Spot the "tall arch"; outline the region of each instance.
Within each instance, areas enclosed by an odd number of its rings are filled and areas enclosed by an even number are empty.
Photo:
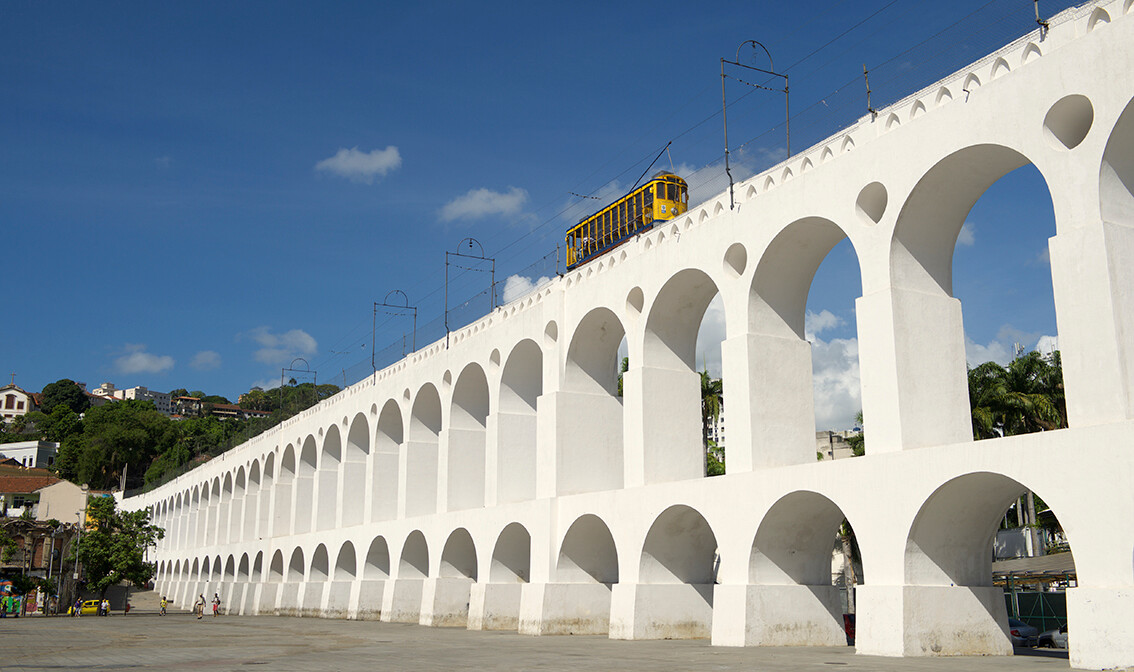
[[[295,505],[293,494],[295,490],[297,469],[297,458],[294,444],[288,444],[282,454],[279,465],[279,473],[274,487],[273,504],[274,517],[272,529],[274,536],[283,536],[291,533],[292,525],[292,511]]]
[[[260,517],[260,509],[266,505],[261,505],[261,471],[259,459],[253,459],[248,470],[248,479],[245,494],[245,501],[242,524],[243,528],[242,539],[247,540],[255,539],[257,535],[257,524]]]
[[[356,554],[354,546],[350,541],[346,541],[341,546],[336,559],[334,575],[334,580],[339,581],[351,581],[355,579],[356,575]]]
[[[243,540],[244,522],[244,514],[246,503],[247,484],[245,467],[242,465],[237,468],[235,477],[233,481],[233,491],[228,520],[229,540],[234,543]]]
[[[368,500],[366,490],[366,465],[370,452],[370,433],[369,424],[364,413],[357,413],[352,421],[347,436],[343,466],[342,491],[339,497],[343,528],[361,524],[364,520]]]
[[[644,484],[701,477],[705,475],[705,455],[702,441],[701,394],[701,377],[696,368],[696,347],[699,330],[710,303],[718,293],[717,285],[706,273],[697,269],[685,269],[671,276],[659,291],[650,309],[645,328],[642,362],[631,361],[629,370],[622,376],[629,423],[633,423],[633,433],[640,433],[643,441],[642,477]]]
[[[339,474],[342,457],[342,448],[339,429],[337,424],[331,424],[326,430],[319,462],[317,491],[318,495],[316,530],[329,530],[336,526],[336,516],[340,496],[339,489]]]
[[[439,393],[433,385],[428,383],[420,388],[413,402],[407,446],[406,472],[406,517],[436,513],[437,508],[439,435],[441,431],[442,413]]]
[[[310,568],[307,580],[310,582],[324,582],[330,580],[329,554],[325,544],[319,544],[313,554]]]
[[[835,222],[818,217],[808,217],[791,223],[776,235],[763,254],[755,271],[749,296],[747,342],[744,347],[749,365],[757,370],[742,390],[726,389],[726,399],[738,399],[743,423],[750,426],[753,438],[751,452],[741,457],[756,467],[803,463],[815,460],[815,417],[812,351],[805,329],[807,300],[817,271],[834,247],[847,236]],[[730,410],[730,425],[735,423]]]
[[[315,495],[315,481],[317,472],[318,454],[316,439],[313,435],[308,435],[303,441],[299,456],[295,482],[294,515],[293,534],[299,534],[311,531],[315,513],[313,510],[316,506]]]
[[[567,354],[561,405],[558,414],[562,417],[586,418],[585,422],[560,423],[557,427],[557,493],[562,495],[622,488],[624,482],[623,411],[622,399],[618,395],[618,349],[626,330],[615,314],[607,308],[595,308],[583,318],[574,332]]]
[[[841,509],[824,495],[807,491],[796,491],[781,497],[765,514],[755,535],[749,561],[749,581],[762,593],[779,599],[749,599],[748,612],[753,615],[746,633],[745,645],[802,646],[837,646],[845,644],[840,593],[832,583],[832,548],[844,519]]]
[[[399,456],[404,439],[403,421],[401,408],[395,400],[390,399],[383,406],[377,422],[373,463],[372,520],[378,521],[389,520],[397,516],[398,512],[399,486]]]
[[[447,476],[447,509],[458,510],[483,507],[485,500],[485,477],[487,422],[489,410],[489,390],[486,375],[480,366],[474,363],[466,366],[454,384],[448,431]]]
[[[861,352],[863,389],[879,391],[863,396],[863,414],[870,424],[869,450],[880,452],[972,441],[972,431],[964,331],[961,302],[953,296],[953,259],[959,234],[971,209],[992,184],[1013,170],[1029,164],[1028,158],[1015,149],[993,143],[964,147],[939,160],[918,181],[899,210],[890,247],[890,288],[858,301],[859,320],[872,320],[888,332],[885,338],[875,338],[872,348],[865,340]]]
[[[543,352],[533,340],[525,339],[517,344],[509,355],[502,372],[497,419],[497,502],[504,503],[534,499],[536,495],[537,411],[539,398],[543,393]]]

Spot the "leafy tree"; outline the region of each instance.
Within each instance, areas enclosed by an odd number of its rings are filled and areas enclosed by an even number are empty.
[[[88,500],[87,514],[91,521],[91,528],[72,546],[72,559],[81,562],[90,588],[103,597],[110,586],[127,581],[140,588],[154,576],[156,564],[144,560],[147,549],[156,545],[157,541],[164,537],[164,529],[150,523],[148,509],[129,512],[117,511],[115,499],[108,497],[93,497]]]
[[[628,371],[629,365],[629,357],[624,357],[621,361],[617,379],[617,395],[619,398],[623,397],[623,376]]]
[[[185,388],[178,388],[169,392],[170,396],[174,398],[179,397],[186,396],[190,396],[188,392]]]
[[[39,410],[46,414],[51,414],[55,407],[60,404],[64,404],[77,414],[84,413],[90,406],[90,402],[85,392],[73,381],[69,379],[61,379],[45,386],[42,391],[42,402]]]
[[[34,426],[43,440],[62,443],[70,434],[82,431],[82,424],[78,414],[65,404],[58,404],[49,415],[39,411],[32,412],[27,414],[28,422]]]
[[[847,438],[846,441],[850,447],[854,456],[861,456],[865,455],[864,432]],[[860,427],[864,427],[864,423],[862,409],[855,416],[855,423]]]
[[[72,469],[79,483],[89,483],[94,488],[118,487],[121,476],[128,465],[133,467],[132,475],[140,483],[144,471],[154,457],[168,449],[175,441],[176,433],[169,419],[156,410],[150,402],[127,400],[91,409],[86,415],[83,432],[65,442],[59,458],[64,464],[59,467],[61,474],[65,468]]]
[[[1033,350],[1003,367],[994,362],[987,362],[969,370],[968,378],[974,440],[1044,431],[1067,426],[1060,357],[1056,352],[1050,361]]]
[[[710,437],[710,429],[719,419],[723,410],[723,380],[711,378],[706,368],[701,373],[701,418],[703,445],[706,457],[706,474],[710,476],[725,474],[725,463],[724,448],[719,446]]]
[[[0,561],[6,564],[10,562],[19,548],[16,542],[5,529],[0,528]]]

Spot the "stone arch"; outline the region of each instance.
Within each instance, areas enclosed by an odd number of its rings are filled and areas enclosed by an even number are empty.
[[[744,406],[752,409],[748,426],[761,428],[753,437],[751,454],[746,446],[744,458],[756,466],[770,466],[814,461],[815,424],[812,349],[806,330],[807,301],[816,273],[838,244],[848,237],[837,223],[819,217],[808,217],[794,221],[779,232],[765,250],[755,269],[748,300],[748,337],[745,346],[748,366],[764,368],[775,362],[775,375],[762,371],[754,381],[740,381],[748,386],[739,392],[748,394],[748,402]],[[726,386],[725,398],[738,398],[735,384],[731,393]]]
[[[218,581],[222,579],[222,559],[220,555],[216,555],[214,559],[212,567],[212,573],[211,577],[213,581]]]
[[[439,438],[442,426],[442,408],[438,390],[433,384],[427,383],[421,387],[415,397],[411,411],[406,462],[406,517],[436,513],[437,508]]]
[[[340,467],[342,459],[342,444],[340,432],[337,424],[331,424],[327,429],[323,438],[323,445],[319,460],[318,470],[316,524],[316,530],[326,530],[335,528],[340,493],[338,492]]]
[[[350,541],[346,541],[341,546],[336,559],[334,577],[335,581],[347,581],[354,580],[356,576],[356,553],[354,545]]]
[[[954,626],[938,629],[915,619],[906,619],[906,649],[915,652],[933,651],[935,655],[955,655],[962,652],[1009,656],[1013,652],[1006,628],[1006,609],[1002,588],[993,585],[992,566],[992,548],[997,528],[1010,504],[1026,492],[1027,488],[1013,478],[993,472],[974,472],[955,477],[935,489],[920,506],[907,535],[904,558],[904,582],[908,587],[904,598],[906,613],[915,613],[920,609],[932,609],[938,620],[945,619]]]
[[[559,437],[558,467],[556,471],[557,492],[561,495],[621,488],[623,484],[623,403],[618,394],[618,349],[625,333],[622,323],[609,308],[596,308],[589,312],[580,322],[571,338],[566,359],[561,403],[569,405],[572,416],[589,419],[582,423],[572,423],[569,432],[563,432]]]
[[[534,499],[536,492],[537,402],[543,393],[543,353],[537,343],[529,338],[516,344],[508,356],[502,371],[497,419],[497,502],[504,503]]]
[[[459,528],[452,532],[446,542],[442,552],[439,573],[439,578],[462,578],[476,581],[478,572],[475,544],[468,530],[464,528]]]
[[[634,638],[706,638],[711,635],[713,594],[717,568],[717,541],[710,525],[698,511],[686,505],[673,505],[658,515],[647,533],[640,558],[638,594],[640,602],[635,614]]]
[[[296,547],[291,554],[287,570],[287,581],[290,583],[301,583],[305,578],[305,565],[304,554],[301,547]]]
[[[891,355],[896,368],[889,380],[870,381],[880,370],[869,361],[862,364],[864,388],[898,387],[884,410],[872,405],[875,400],[863,397],[863,413],[865,418],[883,418],[881,422],[870,420],[872,437],[868,444],[908,448],[972,441],[972,432],[965,344],[961,302],[953,296],[953,259],[958,237],[971,209],[990,187],[1006,174],[1031,163],[1022,153],[1003,145],[981,144],[962,148],[939,160],[923,174],[899,209],[890,247],[890,288],[888,293],[876,293],[872,301],[885,301],[886,306],[865,306],[865,312],[889,323],[895,352]],[[911,381],[934,380],[933,386],[922,386]],[[892,436],[875,433],[874,427]]]
[[[250,574],[250,559],[248,553],[242,554],[240,562],[238,566],[236,577],[238,581],[247,582]]]
[[[371,434],[370,426],[365,414],[360,412],[352,420],[347,434],[342,477],[342,490],[339,499],[343,528],[363,523],[366,510],[367,497],[366,488],[366,463],[370,453]]]
[[[329,567],[329,554],[325,544],[319,544],[316,549],[312,557],[308,577],[308,582],[321,582],[329,580],[330,576]]]
[[[234,543],[243,540],[244,519],[247,502],[247,476],[245,466],[241,464],[236,470],[236,474],[233,483],[233,491],[231,507],[229,515],[229,540]]]
[[[843,630],[841,597],[838,588],[832,584],[832,549],[844,518],[841,509],[823,494],[807,491],[795,491],[781,497],[763,516],[752,545],[749,562],[749,581],[773,598],[752,603],[755,626],[746,643],[752,645],[805,646],[840,646],[846,643]]]
[[[274,487],[273,504],[273,536],[287,535],[291,533],[292,509],[294,507],[293,494],[296,485],[297,463],[296,451],[293,444],[288,444],[282,454],[279,466],[279,474]]]
[[[293,534],[299,534],[311,531],[315,515],[316,502],[315,497],[315,486],[318,470],[318,450],[316,438],[313,434],[309,434],[303,441],[298,452],[297,470],[294,488],[294,513]]]
[[[1106,144],[1100,170],[1100,211],[1103,221],[1111,223],[1134,227],[1134,99],[1124,109],[1112,131]]]
[[[423,579],[429,576],[429,561],[428,546],[424,534],[419,530],[415,530],[405,539],[399,563],[398,579]]]
[[[619,575],[617,551],[613,536],[605,522],[595,514],[585,514],[574,521],[565,535],[561,544],[556,567],[556,581],[566,583],[599,583],[609,585],[618,583]]]
[[[641,583],[684,584],[715,584],[716,567],[715,562],[717,544],[715,536],[709,524],[697,510],[685,505],[672,505],[657,517],[647,533],[640,562],[639,579]],[[711,602],[711,590],[706,598]]]
[[[204,580],[202,572],[202,565],[206,574],[209,560],[206,556],[203,563],[201,562],[200,558],[195,558],[193,562],[192,569],[191,578],[199,581]]]
[[[489,575],[489,583],[528,583],[530,576],[531,554],[531,536],[525,527],[519,523],[511,523],[502,530],[494,547]]]
[[[485,500],[485,473],[487,430],[487,421],[489,410],[489,389],[486,374],[479,364],[469,363],[458,377],[453,387],[448,430],[449,447],[447,459],[447,510],[458,510],[483,507]]]
[[[266,516],[266,511],[260,511],[267,508],[267,504],[262,497],[260,460],[254,458],[249,467],[245,498],[245,503],[243,515],[243,539],[256,539],[257,524],[261,517]]]
[[[377,422],[373,463],[372,520],[379,521],[392,519],[397,516],[399,473],[399,455],[404,439],[403,420],[400,405],[393,399],[389,399],[383,406]]]
[[[230,582],[236,579],[236,561],[234,555],[229,555],[225,563],[223,575],[223,581]]]
[[[370,544],[366,557],[363,578],[369,580],[377,579],[381,580],[388,579],[390,575],[390,556],[387,541],[383,536],[376,536]]]
[[[273,555],[271,562],[269,566],[268,581],[272,583],[281,583],[284,579],[284,560],[282,550],[277,549]]]
[[[639,363],[631,360],[629,369],[623,377],[624,396],[635,413],[632,422],[643,429],[644,458],[644,483],[651,483],[701,477],[705,475],[701,411],[701,375],[696,369],[696,346],[699,331],[709,305],[719,292],[716,282],[700,269],[683,269],[669,278],[653,300],[645,325],[643,354]]]
[[[251,582],[256,583],[261,580],[263,572],[264,551],[258,551],[252,566]]]

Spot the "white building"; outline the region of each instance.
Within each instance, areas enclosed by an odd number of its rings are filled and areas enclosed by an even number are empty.
[[[5,422],[11,422],[15,417],[24,415],[38,409],[33,394],[26,391],[11,383],[0,388],[0,414]]]
[[[0,444],[0,458],[10,458],[16,460],[22,466],[32,468],[49,468],[53,465],[59,450],[59,443],[34,440],[4,444]]]
[[[135,400],[152,402],[157,410],[168,417],[172,412],[170,394],[149,390],[145,385],[126,389],[116,389],[114,383],[105,382],[90,393],[95,396],[112,398],[120,400]]]

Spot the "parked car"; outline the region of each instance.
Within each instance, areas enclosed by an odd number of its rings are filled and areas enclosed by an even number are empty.
[[[1037,628],[1015,618],[1009,618],[1008,620],[1011,639],[1013,647],[1033,647],[1037,645],[1039,632]]]
[[[1066,624],[1059,628],[1047,631],[1039,635],[1038,640],[1038,646],[1044,647],[1068,649],[1068,629]]]
[[[98,613],[101,600],[96,599],[92,600],[86,600],[82,602],[80,613],[81,615],[94,614]]]

